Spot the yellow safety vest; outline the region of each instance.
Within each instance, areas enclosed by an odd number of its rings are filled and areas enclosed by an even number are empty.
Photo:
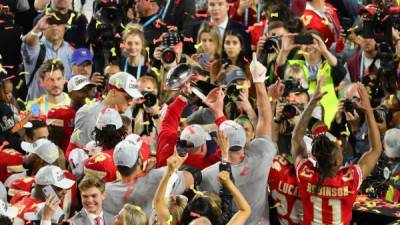
[[[323,61],[320,66],[318,70],[317,77],[317,81],[323,74],[327,74],[328,76],[322,88],[321,92],[327,92],[327,95],[324,96],[320,102],[324,109],[324,122],[329,128],[331,123],[335,116],[337,109],[339,101],[335,93],[335,89],[334,84],[332,77],[331,70],[331,66],[325,61]],[[291,65],[296,64],[302,67],[304,72],[305,76],[309,83],[309,88],[308,93],[312,95],[315,91],[317,82],[310,79],[309,72],[304,60],[288,60],[288,64]]]

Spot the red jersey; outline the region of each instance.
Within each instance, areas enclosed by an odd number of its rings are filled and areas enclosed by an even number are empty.
[[[36,199],[34,199],[29,196],[27,196],[13,206],[17,207],[18,209],[18,213],[17,217],[14,220],[14,224],[21,225],[31,225],[32,223],[32,221],[28,221],[24,219],[25,214],[28,213],[34,213],[36,212],[38,208],[38,204],[42,202],[41,201]]]
[[[19,173],[24,171],[24,169],[22,165],[23,163],[23,155],[15,150],[13,149],[2,149],[4,150],[0,150],[0,181],[4,183],[7,179],[7,178],[16,173]]]
[[[299,163],[296,173],[298,180],[300,198],[302,199],[304,210],[303,225],[319,224],[330,225],[336,224],[349,225],[352,217],[352,208],[357,196],[357,192],[362,182],[362,173],[361,168],[357,165],[352,165],[339,169],[334,177],[325,179],[317,194],[317,185],[320,178],[315,163],[309,159],[305,159]]]
[[[328,48],[328,50],[334,41],[339,38],[340,32],[340,23],[336,13],[336,9],[331,5],[325,2],[325,13],[320,12],[315,9],[307,2],[306,8],[302,17],[302,21],[305,27],[309,29],[315,30],[321,33],[324,38],[323,40]]]
[[[280,223],[284,225],[298,225],[302,224],[302,214],[303,208],[301,200],[299,199],[297,181],[295,169],[292,163],[288,162],[286,158],[278,154],[273,160],[271,168],[268,179],[268,183],[271,193],[272,197],[276,203],[280,205],[277,208],[278,216]]]

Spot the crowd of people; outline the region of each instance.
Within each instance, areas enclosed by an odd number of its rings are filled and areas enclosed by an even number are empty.
[[[360,194],[398,204],[400,196],[400,26],[398,1],[381,0],[150,0],[0,0],[0,224],[29,225],[33,224],[94,225],[224,225],[278,225],[352,224],[352,206]]]

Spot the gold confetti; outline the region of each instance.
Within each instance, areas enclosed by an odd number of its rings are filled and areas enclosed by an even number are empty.
[[[200,50],[199,49],[202,45],[201,41],[199,44],[197,44],[194,46],[196,50]]]
[[[102,23],[100,21],[96,20],[96,26],[95,24],[96,28],[97,30],[98,28]]]
[[[67,23],[69,25],[71,25],[74,17],[76,16],[75,13],[71,13],[70,17]]]
[[[274,206],[270,207],[271,209],[280,207],[281,205],[280,201],[279,203],[278,201]]]
[[[309,56],[309,53],[306,52],[302,50],[299,50],[298,53],[299,55],[308,56]]]
[[[114,47],[110,49],[110,51],[113,57],[116,57],[117,53],[116,55],[116,51],[115,47]]]
[[[21,87],[23,83],[23,82],[22,78],[17,85],[16,88],[16,90],[19,90]]]
[[[274,12],[276,13],[271,13],[270,17],[272,18],[276,17],[277,19],[279,16],[278,12]]]

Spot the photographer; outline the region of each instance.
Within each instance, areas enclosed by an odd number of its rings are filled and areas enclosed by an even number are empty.
[[[308,93],[311,94],[315,91],[316,83],[323,74],[328,74],[327,82],[324,83],[323,90],[328,92],[327,96],[321,100],[321,105],[323,106],[324,110],[323,120],[325,124],[330,124],[335,115],[335,110],[338,103],[338,99],[336,95],[336,87],[338,86],[345,76],[346,72],[345,68],[339,63],[337,59],[329,50],[321,38],[321,35],[315,31],[307,31],[305,35],[300,36],[291,34],[282,37],[282,47],[277,58],[277,65],[279,65],[278,74],[283,74],[287,62],[288,65],[297,64],[303,68],[306,80],[309,80],[309,85]],[[286,60],[291,49],[296,47],[301,47],[300,52],[305,58],[301,60]]]
[[[42,17],[31,31],[23,37],[23,41],[21,50],[25,71],[29,73],[29,75],[25,77],[25,82],[28,89],[26,100],[32,100],[45,93],[44,88],[40,86],[39,75],[39,71],[38,70],[41,64],[43,62],[57,57],[62,63],[64,67],[64,77],[68,80],[72,76],[70,63],[73,51],[69,43],[64,40],[65,26],[64,21],[59,21],[55,18],[58,15],[54,14],[55,15]],[[44,37],[43,44],[39,43],[42,33]],[[40,59],[42,62],[38,62]]]
[[[66,30],[63,38],[75,48],[82,48],[87,47],[87,28],[88,22],[87,18],[83,15],[70,9],[70,5],[68,1],[60,0],[35,0],[35,7],[38,12],[42,12],[33,20],[33,26],[35,26],[40,20],[44,16],[48,15],[48,11],[47,11],[46,7],[50,2],[50,11],[56,11],[68,18],[68,23],[69,29]]]
[[[153,54],[154,60],[152,63],[153,67],[160,68],[159,82],[160,98],[163,102],[167,103],[172,100],[174,93],[171,91],[164,90],[163,84],[165,83],[165,76],[169,70],[179,64],[186,63],[191,65],[201,67],[187,55],[182,53],[183,49],[184,42],[183,37],[176,29],[171,29],[167,32],[162,35],[162,43],[155,50]]]
[[[161,117],[160,112],[163,106],[158,98],[158,86],[157,81],[154,77],[149,75],[145,75],[138,79],[138,88],[144,97],[136,103],[132,110],[132,117],[133,123],[132,127],[134,133],[144,138],[146,143],[150,145],[153,152],[155,152],[156,148],[156,143],[157,137],[161,124]],[[146,73],[149,74],[149,72]]]
[[[339,103],[335,118],[332,122],[331,127],[331,131],[336,137],[340,137],[342,133],[346,131],[346,127],[350,131],[348,140],[350,149],[349,148],[351,158],[356,160],[369,149],[368,134],[368,127],[365,118],[365,114],[359,110],[355,107],[360,98],[359,94],[357,91],[357,84],[353,83],[345,87],[344,98],[341,99]],[[379,128],[379,132],[383,135],[387,128],[388,120],[390,121],[391,114],[387,107],[383,104],[373,109],[373,114]],[[372,101],[371,96],[369,96],[369,101]]]
[[[158,21],[161,16],[162,10],[164,4],[164,0],[156,0],[152,1],[144,0],[134,0],[133,5],[135,15],[138,17],[138,23],[142,25],[145,38],[147,41],[146,43],[149,48],[149,56],[153,56],[154,51],[158,44],[153,41],[159,39],[162,34],[168,31],[167,25]]]

